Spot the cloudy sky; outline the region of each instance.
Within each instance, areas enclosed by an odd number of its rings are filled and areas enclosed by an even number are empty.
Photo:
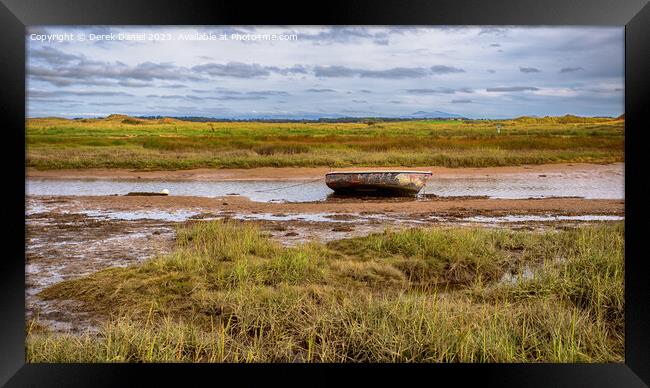
[[[419,112],[445,112],[473,118],[504,118],[525,115],[551,115],[618,116],[624,112],[624,31],[622,27],[331,27],[101,27],[41,27],[29,27],[27,35],[27,116],[91,117],[119,113],[132,115],[203,116],[223,118],[304,118],[350,116],[403,117]]]

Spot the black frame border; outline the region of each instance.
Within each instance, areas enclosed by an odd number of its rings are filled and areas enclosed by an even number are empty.
[[[9,386],[103,386],[151,384],[157,381],[187,383],[188,378],[206,377],[216,383],[223,382],[225,374],[248,386],[252,379],[275,375],[285,383],[329,384],[342,382],[340,373],[346,373],[346,383],[395,380],[403,382],[417,375],[431,382],[449,379],[454,385],[470,383],[505,386],[603,386],[650,386],[650,306],[647,302],[650,292],[643,247],[644,230],[640,227],[649,214],[641,206],[650,193],[650,187],[643,167],[645,152],[641,131],[650,128],[644,109],[650,105],[650,7],[646,0],[546,0],[501,0],[497,1],[457,0],[426,1],[368,0],[334,1],[318,4],[293,1],[254,3],[230,0],[200,1],[192,0],[147,2],[143,0],[86,1],[80,0],[2,0],[0,7],[0,111],[3,117],[4,138],[10,145],[2,155],[5,176],[11,189],[3,193],[9,204],[0,211],[13,225],[6,225],[10,234],[3,238],[8,251],[3,252],[0,268],[0,383]],[[326,365],[201,365],[29,364],[25,363],[24,283],[24,251],[25,229],[17,227],[24,222],[25,134],[25,27],[31,25],[231,25],[604,25],[625,26],[625,105],[626,127],[625,152],[626,249],[625,290],[625,364],[542,364]],[[350,372],[363,372],[363,380],[349,377]]]

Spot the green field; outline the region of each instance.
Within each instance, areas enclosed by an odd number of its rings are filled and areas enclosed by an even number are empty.
[[[423,166],[478,167],[571,162],[609,163],[624,161],[624,119],[582,118],[571,116],[492,121],[481,120],[471,121],[433,120],[393,122],[376,120],[356,123],[187,122],[168,118],[157,120],[134,119],[126,116],[113,115],[103,119],[70,120],[55,118],[27,119],[26,124],[27,166],[39,169],[92,168],[183,169],[206,167],[210,168],[392,166]]]
[[[289,248],[272,241],[254,225],[231,221],[208,221],[179,227],[175,251],[128,268],[109,268],[79,279],[60,282],[40,292],[45,299],[72,299],[84,302],[84,310],[106,321],[99,334],[58,334],[47,331],[35,318],[27,327],[27,361],[31,362],[273,362],[609,362],[624,361],[624,228],[622,222],[543,232],[468,228],[430,228],[392,231],[322,244],[316,242]]]

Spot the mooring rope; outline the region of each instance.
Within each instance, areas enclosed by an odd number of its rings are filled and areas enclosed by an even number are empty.
[[[264,192],[277,191],[286,189],[294,187],[302,186],[308,184],[317,182],[325,179],[324,176],[323,178],[319,178],[315,180],[300,183],[300,184],[291,185],[278,188],[269,189],[263,190],[257,190],[254,192]]]

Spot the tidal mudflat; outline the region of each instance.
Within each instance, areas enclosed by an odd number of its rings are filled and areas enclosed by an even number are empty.
[[[178,242],[178,231],[196,224],[227,221],[254,227],[273,242],[291,249],[309,244],[330,244],[392,231],[490,228],[538,234],[574,229],[590,225],[612,224],[624,220],[624,201],[621,189],[623,165],[577,165],[568,166],[531,166],[465,170],[440,170],[423,195],[413,198],[349,198],[333,196],[322,181],[312,181],[321,171],[296,170],[275,172],[277,176],[266,175],[266,179],[240,179],[237,171],[211,171],[159,172],[98,171],[92,180],[89,171],[31,172],[27,179],[26,220],[27,281],[26,290],[28,323],[36,319],[46,330],[64,333],[97,332],[106,321],[102,315],[84,310],[74,298],[43,298],[41,291],[58,283],[80,279],[107,268],[127,268],[173,253]],[[170,196],[150,197],[124,196],[131,191],[158,191],[168,188]],[[261,171],[252,170],[246,177],[261,175]],[[474,181],[463,192],[456,189]]]

